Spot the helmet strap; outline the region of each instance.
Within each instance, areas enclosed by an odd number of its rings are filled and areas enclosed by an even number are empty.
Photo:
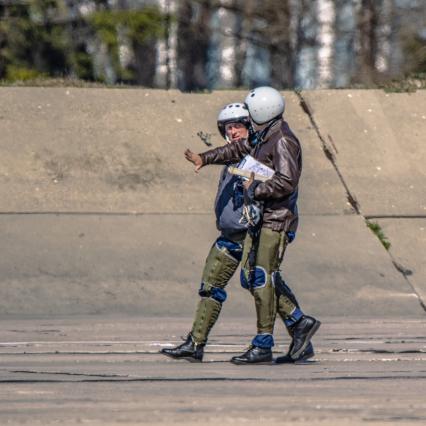
[[[268,122],[267,122],[265,127],[257,132],[258,134],[258,138],[259,145],[263,143],[264,142],[264,138],[272,126],[278,121],[280,117],[276,117],[274,118]]]

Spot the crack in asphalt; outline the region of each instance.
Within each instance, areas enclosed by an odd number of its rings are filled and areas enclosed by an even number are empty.
[[[408,416],[384,416],[370,417],[366,417],[362,418],[362,421],[377,422],[381,421],[392,422],[399,421],[397,422],[404,421],[425,421],[426,417],[422,416],[412,416],[406,415]]]
[[[381,215],[365,215],[365,218],[369,220],[372,219],[426,219],[426,215],[412,214],[414,215],[406,214],[393,214],[385,215],[387,214],[383,214]]]
[[[211,212],[192,212],[194,211],[182,212],[177,211],[169,212],[125,212],[121,211],[114,212],[92,211],[0,211],[0,216],[15,215],[20,215],[24,216],[29,215],[51,215],[60,216],[58,215],[67,216],[156,216],[160,215],[164,216],[185,215],[185,216],[192,215],[211,215]]]
[[[396,354],[394,355],[403,354],[422,354],[426,353],[426,350],[406,350],[396,351],[381,349],[341,349],[335,348],[337,349],[332,349],[328,352],[335,353],[361,353],[382,354]]]
[[[6,370],[10,373],[20,373],[31,374],[54,375],[62,375],[77,376],[92,377],[115,378],[115,377],[120,378],[125,378],[130,377],[127,375],[111,374],[107,374],[99,373],[101,374],[79,373],[70,372],[54,371],[47,371],[27,370]]]
[[[17,384],[52,383],[108,383],[117,382],[121,383],[142,382],[255,382],[278,383],[301,382],[321,382],[344,381],[352,381],[356,380],[367,381],[407,380],[420,381],[426,380],[426,376],[396,375],[389,375],[385,376],[345,376],[325,377],[297,378],[291,379],[287,377],[282,379],[244,377],[246,378],[222,377],[200,377],[190,378],[186,377],[178,378],[154,377],[130,377],[126,378],[122,377],[112,378],[99,378],[76,380],[67,380],[63,379],[59,380],[49,379],[0,379],[0,383]]]
[[[62,355],[72,356],[75,355],[101,356],[130,355],[145,355],[154,356],[161,355],[160,352],[146,351],[119,351],[97,352],[93,351],[89,352],[79,351],[78,352],[62,351],[32,352],[25,351],[27,352],[0,352],[0,355],[17,356],[22,356],[27,357],[31,356]],[[421,354],[426,353],[426,350],[420,349],[397,350],[383,349],[368,349],[346,348],[340,348],[336,347],[325,350],[318,350],[317,354],[348,352],[355,353],[369,353],[373,354],[377,353],[400,354],[409,353],[416,354]],[[205,351],[204,353],[208,355],[226,355],[240,353],[240,351],[215,350],[217,351]],[[383,342],[390,344],[404,344],[410,342]],[[272,352],[275,354],[280,354],[283,352],[279,350]],[[415,344],[419,342],[411,342]]]

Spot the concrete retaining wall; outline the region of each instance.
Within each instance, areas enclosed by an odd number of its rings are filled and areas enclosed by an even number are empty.
[[[30,315],[123,312],[155,314],[192,314],[204,258],[216,235],[212,208],[220,167],[208,167],[196,175],[183,157],[185,147],[201,152],[207,148],[203,139],[216,146],[222,143],[215,121],[218,110],[226,103],[242,100],[246,92],[216,92],[209,95],[134,89],[19,88],[0,88],[0,220],[1,246],[0,311],[2,315]],[[310,116],[300,107],[300,98],[292,92],[284,93],[287,101],[286,118],[302,142],[304,159],[300,206],[301,225],[297,240],[290,246],[283,265],[284,273],[305,308],[313,313],[332,315],[359,314],[369,316],[402,314],[423,315],[417,286],[424,286],[424,270],[417,267],[409,278],[397,270],[392,262],[404,249],[405,239],[391,237],[392,255],[386,252],[376,237],[365,225],[365,216],[404,214],[426,215],[424,162],[426,151],[423,143],[426,123],[421,111],[426,99],[424,91],[413,95],[386,94],[375,91],[366,92],[322,91],[301,94],[311,106],[314,115]],[[231,284],[225,315],[254,315],[251,296],[241,289],[236,279]],[[361,207],[360,216],[348,201],[348,190],[356,196]],[[324,140],[334,151],[333,162],[323,153]],[[401,254],[401,260],[409,265],[414,256],[411,251],[407,259]],[[415,226],[422,227],[425,219],[419,218]],[[383,138],[373,127],[383,128]],[[419,239],[419,251],[424,247],[424,241]]]

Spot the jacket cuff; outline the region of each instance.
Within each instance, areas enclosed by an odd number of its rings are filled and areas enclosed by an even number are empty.
[[[200,156],[202,161],[202,165],[205,166],[207,164],[206,159],[206,157],[204,153],[199,153],[198,155]]]

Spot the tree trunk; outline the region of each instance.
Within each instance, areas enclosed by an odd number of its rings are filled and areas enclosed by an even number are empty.
[[[197,91],[206,89],[208,86],[208,81],[206,69],[208,57],[208,52],[210,36],[210,28],[211,6],[209,0],[201,1],[196,3],[188,0],[181,0],[177,13],[178,19],[178,38],[177,53],[178,57],[177,61],[178,71],[178,88],[183,91]]]
[[[305,0],[299,1],[299,7],[297,31],[296,49],[297,61],[295,61],[295,69],[294,73],[295,79],[294,83],[297,88],[312,88],[316,87],[318,70],[318,51],[319,47],[318,38],[318,14],[317,1]]]
[[[291,42],[291,8],[288,0],[278,0],[271,2],[265,2],[266,11],[265,12],[268,22],[268,30],[266,34],[269,44],[271,67],[271,85],[278,89],[284,89],[293,87],[294,54]]]
[[[134,62],[134,76],[136,84],[148,87],[154,87],[154,83],[156,71],[157,48],[155,39],[146,39],[143,43],[133,42]]]
[[[378,26],[380,10],[382,5],[382,0],[362,0],[358,20],[359,48],[357,53],[358,73],[361,82],[369,84],[373,83],[376,79],[376,61],[378,49],[378,43],[376,30]]]
[[[333,72],[332,85],[337,88],[346,87],[350,82],[355,70],[355,34],[356,30],[355,13],[355,9],[353,0],[335,0],[335,19],[334,23],[335,39],[333,57]]]
[[[253,26],[252,17],[253,11],[255,7],[255,0],[234,0],[231,6],[241,11],[236,13],[235,42],[235,52],[234,75],[234,86],[239,88],[244,86],[244,79],[243,72],[246,60],[248,47],[249,43],[246,36],[249,34],[250,30]]]

